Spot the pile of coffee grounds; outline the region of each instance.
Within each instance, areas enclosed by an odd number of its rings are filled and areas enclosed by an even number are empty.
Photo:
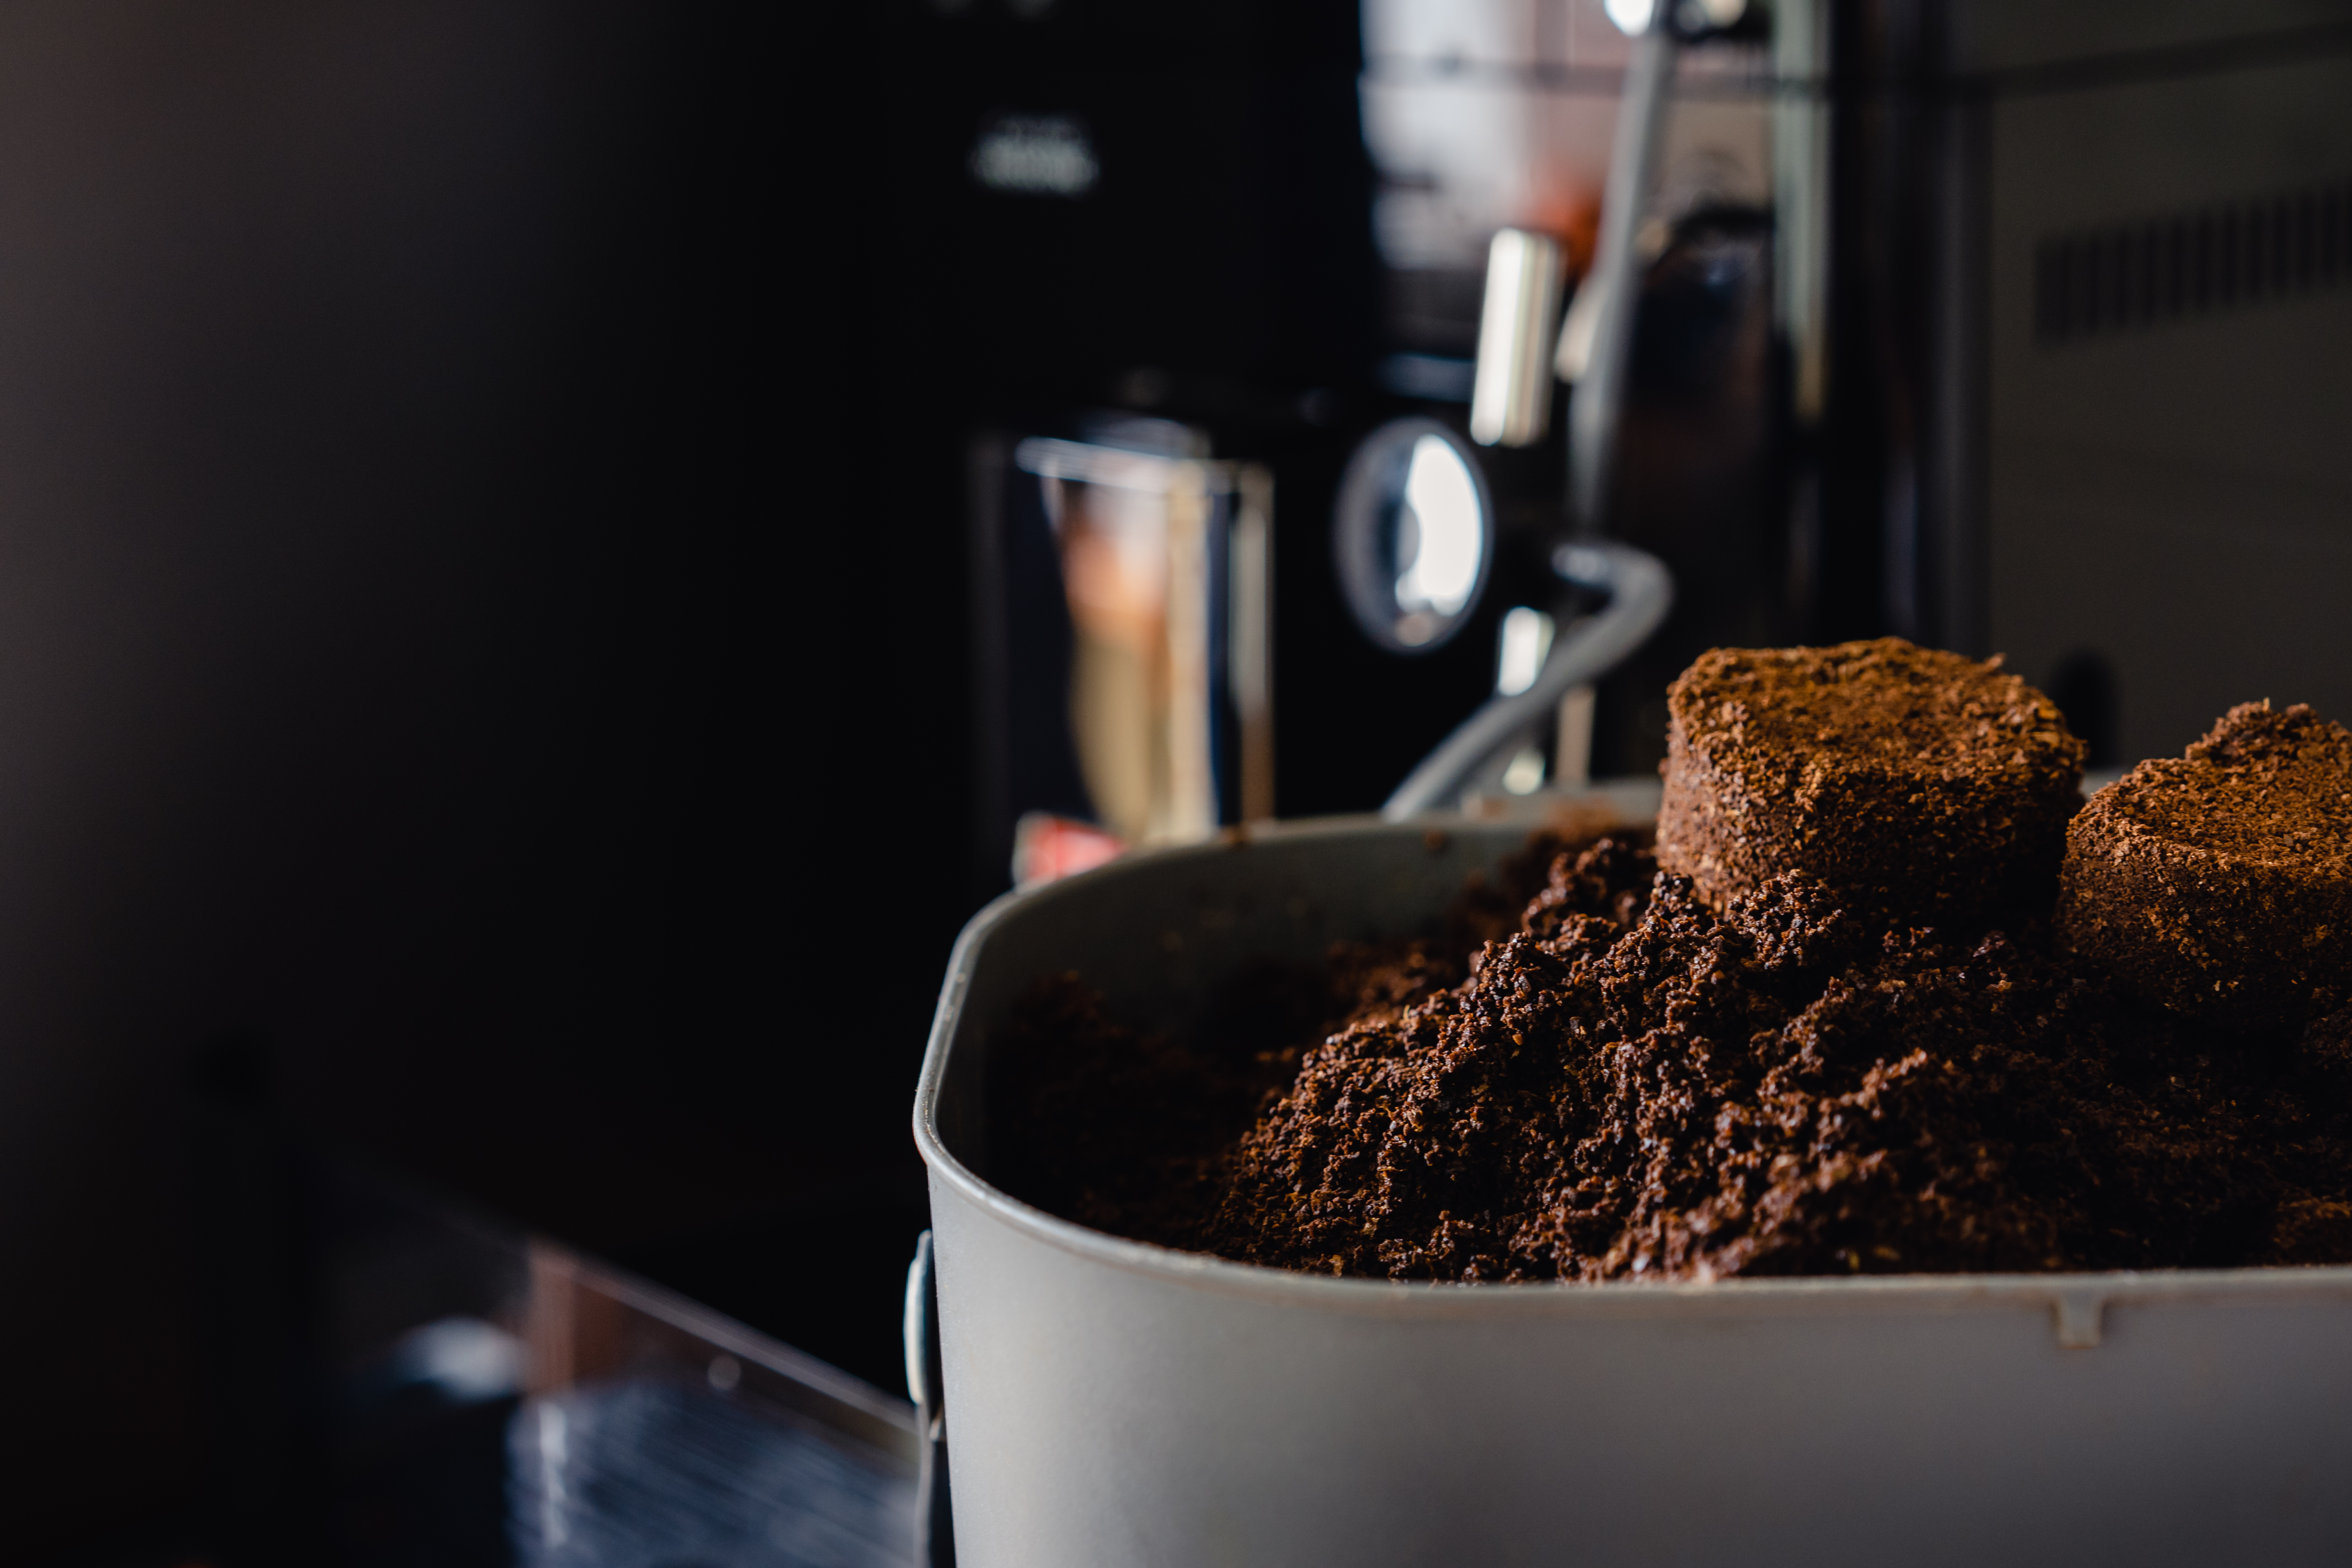
[[[1076,975],[1044,981],[992,1041],[992,1173],[1017,1195],[1090,1226],[1171,1247],[1315,1272],[1431,1280],[1700,1279],[1740,1276],[2220,1266],[2352,1261],[2352,1009],[2291,1029],[2226,1035],[2127,995],[2053,942],[2044,907],[1941,929],[1868,917],[1811,880],[1777,877],[1709,909],[1689,879],[1659,871],[1646,838],[1625,835],[1576,842],[1545,838],[1464,894],[1441,933],[1416,942],[1338,948],[1318,970],[1248,975],[1192,1040],[1150,1039],[1109,1018]]]
[[[2274,711],[2266,701],[2236,706],[2180,757],[2148,759],[2096,796],[2069,826],[2057,921],[2069,949],[2095,960],[2147,1000],[2225,1028],[2292,1025],[2352,1002],[2352,733],[2301,705]]]
[[[1703,900],[1717,907],[1782,873],[1801,872],[1857,905],[1943,923],[1968,920],[2047,885],[2059,869],[2068,821],[2081,806],[2080,776],[2085,748],[2048,698],[2000,666],[1889,637],[1817,647],[1714,649],[1703,655],[1668,687],[1668,752],[1657,836],[1661,864],[1696,881]]]

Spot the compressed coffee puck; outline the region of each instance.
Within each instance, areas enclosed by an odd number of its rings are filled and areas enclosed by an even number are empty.
[[[1694,879],[1702,897],[1718,906],[1782,873],[1801,873],[1867,916],[1948,923],[2048,893],[2063,849],[2066,820],[2079,806],[2083,748],[2050,700],[1993,661],[1982,662],[1889,638],[1811,648],[1713,650],[1698,658],[1669,689],[1668,761],[1656,844],[1661,865]]]
[[[2083,957],[2105,967],[2145,999],[2221,1027],[2244,1031],[2294,1024],[2332,1010],[2352,995],[2352,733],[2299,704],[2275,712],[2266,701],[2235,707],[2181,757],[2146,761],[2095,797],[2069,827],[2058,917],[2063,938]]]

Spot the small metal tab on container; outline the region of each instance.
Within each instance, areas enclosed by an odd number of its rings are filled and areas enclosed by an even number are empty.
[[[2072,1290],[2060,1293],[2053,1300],[2057,1342],[2064,1349],[2095,1348],[2102,1341],[2104,1310],[2106,1301],[2104,1293],[2089,1290]]]

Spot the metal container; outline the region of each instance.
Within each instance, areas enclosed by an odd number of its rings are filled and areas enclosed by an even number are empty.
[[[1706,1285],[1431,1286],[1311,1277],[1134,1244],[1053,1217],[990,1185],[987,1036],[1034,977],[1074,968],[1128,1019],[1181,1030],[1218,982],[1254,957],[1312,960],[1332,939],[1406,933],[1427,922],[1467,875],[1517,847],[1525,826],[1348,822],[1303,824],[1136,858],[989,907],[968,926],[953,955],[918,1092],[915,1131],[930,1173],[957,1558],[967,1568],[1171,1564],[1641,1563],[2341,1561],[2352,1542],[2352,1268],[1736,1281]]]

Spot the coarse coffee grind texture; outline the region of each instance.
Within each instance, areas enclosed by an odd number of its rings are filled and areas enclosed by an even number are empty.
[[[2060,865],[2067,822],[2079,807],[2084,748],[2048,698],[2000,667],[1891,637],[1819,647],[1711,649],[1668,688],[1668,761],[1656,837],[1661,864],[1693,879],[1702,899],[1715,907],[1791,871],[1822,882],[1843,901],[1941,925],[1985,917],[1999,905],[2044,895]]]
[[[1646,839],[1622,836],[1574,842],[1545,838],[1465,892],[1441,934],[1420,942],[1337,949],[1320,972],[1249,975],[1210,1026],[1186,1043],[1142,1038],[1108,1016],[1076,975],[1042,981],[998,1036],[991,1114],[998,1178],[1017,1194],[1087,1225],[1155,1243],[1318,1273],[1434,1280],[1689,1279],[1747,1276],[2352,1262],[2352,1009],[2291,1029],[2227,1036],[2133,999],[2054,946],[2042,915],[2008,912],[1998,922],[1933,930],[1841,907],[1821,883],[1781,876],[1710,908],[1687,879],[1659,872]]]
[[[2352,1002],[2352,732],[2299,704],[2278,711],[2261,701],[2234,707],[2181,757],[2147,760],[2095,797],[2070,825],[2056,919],[2064,944],[2148,1001],[2218,1026],[2257,1028],[2295,1024]]]

